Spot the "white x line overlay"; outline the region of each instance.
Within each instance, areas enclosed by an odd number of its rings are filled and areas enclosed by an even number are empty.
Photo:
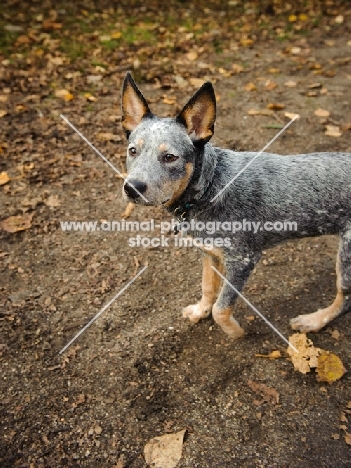
[[[224,186],[210,201],[211,202],[212,202],[224,191],[252,164],[256,158],[258,158],[275,140],[293,123],[299,116],[300,115],[295,115],[291,121],[282,129],[281,129],[275,137],[260,151],[247,163],[245,167],[238,172],[233,179]]]
[[[77,134],[95,151],[112,169],[117,173],[118,173],[121,178],[125,180],[126,179],[118,169],[97,149],[70,121],[62,114],[60,114],[60,116]],[[146,197],[141,194],[129,181],[128,183],[129,185],[133,187],[133,188],[138,194],[141,197],[148,203],[148,201]]]
[[[95,321],[96,321],[99,316],[118,298],[136,279],[145,271],[148,266],[147,265],[142,268],[142,269],[134,278],[115,295],[111,301],[107,304],[83,327],[76,335],[72,340],[63,347],[59,353],[60,354],[62,354],[80,335]]]
[[[282,335],[262,313],[258,311],[256,307],[255,307],[237,290],[220,272],[213,266],[210,267],[230,286],[240,298],[244,300],[252,309],[255,313],[261,317],[283,340],[297,353],[299,353],[299,351]]]

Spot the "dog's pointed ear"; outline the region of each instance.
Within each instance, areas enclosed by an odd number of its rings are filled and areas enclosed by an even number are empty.
[[[204,144],[210,140],[214,132],[214,125],[216,117],[216,100],[214,90],[212,84],[209,82],[205,82],[202,86],[194,95],[184,107],[175,120],[185,126],[189,135],[195,144]]]
[[[131,76],[130,72],[127,72],[123,83],[122,92],[122,125],[128,137],[131,132],[136,128],[144,117],[149,116],[153,116],[144,97]]]

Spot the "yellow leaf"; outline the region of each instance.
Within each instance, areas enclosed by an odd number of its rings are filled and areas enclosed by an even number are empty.
[[[293,14],[289,16],[288,19],[289,22],[296,22],[297,20],[297,16]]]
[[[254,41],[252,39],[248,38],[241,38],[240,42],[242,46],[246,47],[250,47],[253,43]]]
[[[0,175],[0,186],[6,184],[10,179],[7,173],[8,172],[1,172]]]
[[[115,32],[111,34],[111,38],[113,39],[117,39],[121,38],[122,34],[122,32],[118,31],[119,32]]]
[[[62,98],[66,101],[71,101],[73,99],[73,95],[67,90],[65,89],[61,89],[63,90],[56,90],[55,92],[55,96],[61,98]]]
[[[308,16],[305,14],[300,14],[299,16],[299,20],[302,21],[306,21],[308,20]]]
[[[318,376],[317,379],[318,381],[327,382],[330,384],[339,379],[343,376],[346,370],[342,362],[339,357],[332,353],[326,351],[322,351],[318,358],[317,372]]]
[[[272,74],[276,74],[280,73],[280,69],[279,68],[271,67],[273,68],[269,68],[268,71],[268,72]]]
[[[6,219],[0,223],[0,225],[2,229],[8,232],[13,233],[27,229],[31,228],[31,222],[32,218],[34,215],[34,213],[30,214],[24,215],[23,216],[19,215],[20,216],[12,216]]]

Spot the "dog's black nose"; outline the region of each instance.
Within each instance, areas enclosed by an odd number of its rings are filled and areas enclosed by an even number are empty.
[[[136,199],[137,198],[146,191],[147,187],[147,185],[143,182],[136,180],[131,179],[131,180],[125,182],[124,186],[124,190],[127,195],[132,199]]]

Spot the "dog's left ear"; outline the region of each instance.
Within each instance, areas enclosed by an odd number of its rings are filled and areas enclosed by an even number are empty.
[[[122,125],[128,137],[131,132],[136,128],[144,117],[149,116],[153,116],[144,97],[138,88],[129,71],[127,73],[123,82],[122,93]]]
[[[205,82],[202,86],[189,101],[178,116],[176,117],[176,121],[185,126],[189,135],[194,143],[195,144],[204,144],[210,140],[214,132],[214,125],[216,117],[216,100],[214,90],[212,84],[209,82]]]

